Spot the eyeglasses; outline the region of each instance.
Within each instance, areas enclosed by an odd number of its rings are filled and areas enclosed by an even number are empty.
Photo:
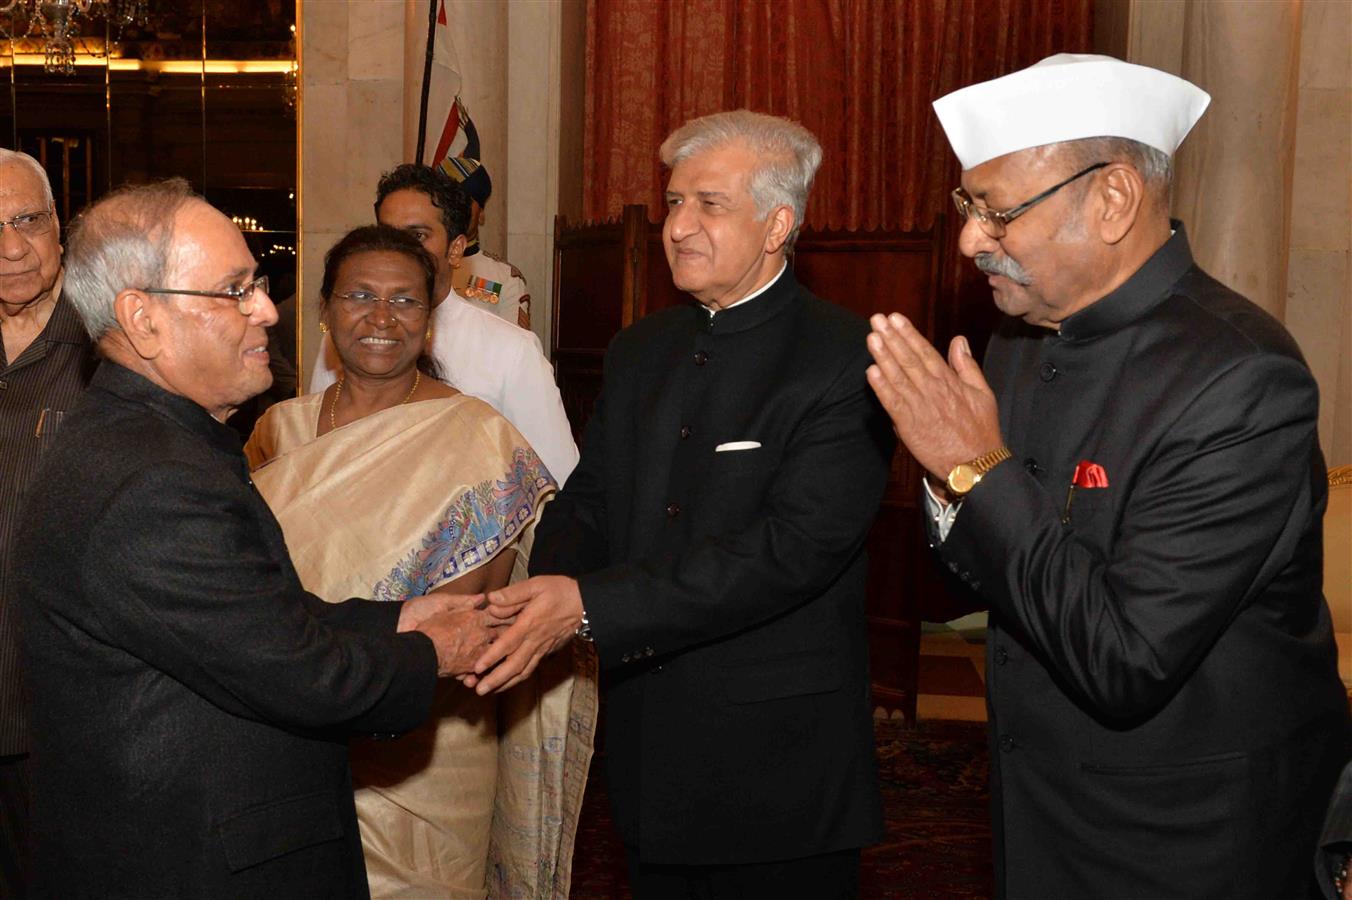
[[[985,234],[994,239],[1000,239],[1005,235],[1008,225],[1017,218],[1064,187],[1080,178],[1109,164],[1104,160],[1082,170],[1024,202],[1008,210],[998,211],[977,206],[969,194],[961,186],[952,191],[952,198],[958,211],[966,219],[975,219],[978,225]]]
[[[205,291],[181,289],[151,288],[141,289],[148,294],[201,296],[235,301],[240,315],[251,316],[255,310],[259,293],[267,296],[269,288],[269,278],[265,275],[260,276],[240,287],[227,289],[223,291]]]
[[[28,238],[32,238],[42,236],[50,230],[52,222],[52,211],[41,211],[20,215],[8,220],[0,220],[0,235],[2,235],[4,227],[11,227],[18,234]]]
[[[377,303],[382,302],[386,304],[390,314],[401,321],[415,320],[428,308],[424,302],[416,298],[403,295],[396,295],[386,298],[367,291],[356,290],[333,295],[345,312],[356,315],[365,315],[376,308]]]

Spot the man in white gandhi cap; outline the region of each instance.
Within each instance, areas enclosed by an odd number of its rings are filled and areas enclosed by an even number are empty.
[[[1316,430],[1318,389],[1293,340],[1274,318],[1203,272],[1192,259],[1183,224],[1169,218],[1171,156],[1210,102],[1203,90],[1169,74],[1101,56],[1057,55],[1021,71],[948,94],[933,105],[964,172],[952,199],[965,220],[958,246],[987,275],[1003,319],[979,367],[965,338],[955,337],[945,360],[902,315],[874,316],[869,381],[922,469],[931,540],[947,569],[991,608],[986,653],[997,896],[1013,898],[1300,898],[1314,886],[1313,855],[1324,808],[1349,748],[1349,721],[1321,579],[1321,523],[1327,483]]]

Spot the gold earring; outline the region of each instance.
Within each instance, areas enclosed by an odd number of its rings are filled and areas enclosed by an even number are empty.
[[[429,326],[425,333],[425,340],[429,342],[432,338],[432,330],[430,326]]]
[[[328,327],[325,321],[321,321],[319,324],[319,329],[322,335],[328,333]]]

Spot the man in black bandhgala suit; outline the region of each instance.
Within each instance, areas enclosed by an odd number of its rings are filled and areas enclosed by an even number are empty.
[[[1009,898],[1298,899],[1314,889],[1311,862],[1330,790],[1349,752],[1348,708],[1337,670],[1330,613],[1321,593],[1321,532],[1327,482],[1317,434],[1317,386],[1293,339],[1273,317],[1205,273],[1192,258],[1183,224],[1169,219],[1171,156],[1210,100],[1199,88],[1166,73],[1100,56],[1059,55],[1023,71],[943,97],[934,106],[965,172],[953,198],[965,220],[959,247],[987,275],[1004,320],[978,368],[964,338],[954,339],[947,363],[902,316],[875,317],[870,378],[906,444],[926,471],[931,536],[950,571],[991,606],[987,661],[997,893]]]
[[[410,730],[430,712],[438,674],[464,673],[490,637],[483,612],[448,612],[452,600],[436,594],[405,603],[325,602],[302,589],[276,521],[252,484],[237,436],[224,422],[233,409],[271,383],[265,328],[277,320],[275,310],[237,226],[176,181],[115,191],[85,212],[74,228],[67,253],[66,294],[105,358],[86,393],[68,413],[21,517],[14,560],[31,705],[33,896],[54,898],[365,897],[368,893],[347,756],[347,736]]]
[[[537,529],[530,580],[495,595],[493,608],[521,615],[480,663],[503,662],[479,684],[481,690],[513,683],[537,657],[579,634],[597,644],[606,699],[605,758],[609,792],[637,897],[849,897],[856,892],[859,848],[882,835],[873,745],[865,618],[866,536],[879,505],[895,440],[866,383],[866,322],[804,290],[786,264],[821,151],[809,132],[785,120],[738,110],[692,121],[667,138],[661,154],[671,170],[663,241],[676,285],[700,302],[657,313],[618,334],[607,352],[602,393],[587,429],[581,462]]]

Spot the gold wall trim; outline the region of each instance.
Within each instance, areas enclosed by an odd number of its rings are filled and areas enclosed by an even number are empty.
[[[303,189],[304,153],[303,127],[305,94],[303,72],[303,0],[295,0],[295,35],[294,39],[295,55],[295,86],[296,92],[295,115],[297,133],[296,148],[295,204],[296,216],[296,276],[295,289],[296,295],[295,308],[296,324],[294,356],[297,375],[296,395],[304,395],[309,380],[304,353],[304,313],[306,296],[303,261],[304,221]]]
[[[74,66],[103,68],[106,62],[110,71],[142,71],[166,74],[235,74],[284,74],[292,70],[292,62],[288,60],[229,60],[221,59],[195,60],[147,60],[77,56]],[[40,54],[16,54],[14,58],[16,66],[27,66],[40,67],[44,65],[44,57]],[[9,68],[9,57],[0,57],[0,69]]]

